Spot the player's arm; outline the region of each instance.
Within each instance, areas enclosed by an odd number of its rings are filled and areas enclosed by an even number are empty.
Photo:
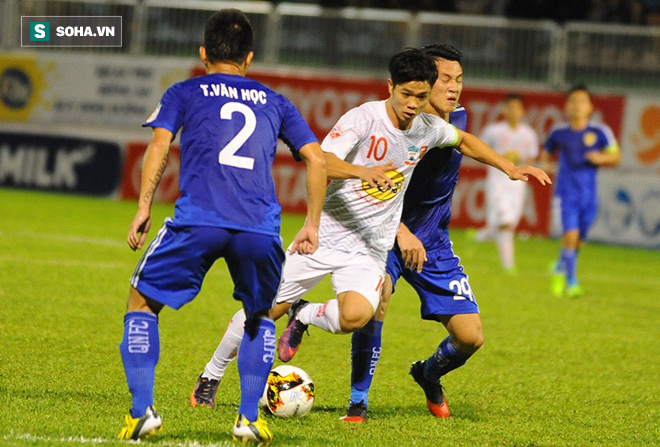
[[[305,144],[300,150],[299,154],[306,164],[307,214],[305,224],[295,237],[291,247],[291,253],[295,252],[302,253],[314,253],[318,247],[318,231],[320,223],[320,218],[326,192],[327,180],[327,176],[326,161],[320,146],[317,142]]]
[[[549,177],[542,169],[532,166],[517,166],[496,152],[489,146],[475,136],[457,129],[459,136],[457,146],[463,154],[480,162],[494,167],[505,173],[511,180],[517,180],[528,181],[530,175],[534,177],[543,185],[552,183]]]
[[[422,243],[409,229],[404,223],[400,223],[396,236],[398,245],[401,252],[405,267],[421,273],[424,264],[427,260],[426,251]]]
[[[333,180],[352,179],[360,179],[369,183],[370,187],[378,187],[381,185],[387,185],[391,188],[396,187],[391,178],[384,173],[394,168],[392,161],[385,164],[370,167],[354,165],[341,159],[331,152],[324,152],[324,154],[327,166],[328,178]]]
[[[174,135],[168,129],[157,127],[153,129],[152,138],[147,148],[143,162],[141,177],[140,191],[137,212],[130,226],[127,241],[132,250],[140,249],[143,245],[146,239],[151,224],[150,217],[150,212],[155,193],[157,189],[167,164],[170,143]]]
[[[621,157],[621,153],[616,145],[608,147],[605,151],[590,151],[585,154],[586,158],[592,163],[599,166],[607,165],[608,166],[614,166],[620,163]]]

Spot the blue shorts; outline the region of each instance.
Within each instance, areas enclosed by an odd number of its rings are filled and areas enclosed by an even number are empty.
[[[268,310],[272,307],[280,282],[284,256],[279,237],[275,236],[206,226],[177,226],[168,218],[141,258],[131,278],[131,285],[144,295],[162,304],[178,309],[196,297],[200,290],[205,275],[218,258],[225,258],[234,285],[233,299],[242,301],[249,316]]]
[[[580,240],[585,240],[589,230],[596,219],[598,206],[596,200],[591,201],[579,202],[569,200],[561,198],[561,216],[563,233],[574,230],[579,230],[579,236]]]
[[[399,278],[403,277],[413,288],[417,293],[421,302],[421,315],[423,319],[436,320],[436,316],[475,313],[479,313],[479,309],[468,282],[468,277],[460,264],[460,260],[454,253],[451,247],[441,248],[427,253],[428,261],[424,263],[422,273],[406,268],[397,245],[389,252],[386,271],[390,275],[394,287]]]

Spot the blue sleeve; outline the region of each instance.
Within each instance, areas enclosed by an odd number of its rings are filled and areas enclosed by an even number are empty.
[[[464,108],[459,106],[455,111],[450,113],[450,117],[449,122],[457,128],[462,131],[466,131],[467,125],[467,113]]]
[[[284,110],[281,129],[278,136],[289,148],[297,161],[301,160],[299,150],[308,143],[318,142],[318,140],[296,108],[288,99],[282,97]]]
[[[551,131],[546,140],[544,144],[544,148],[548,153],[552,154],[556,151],[558,144],[556,137],[556,133],[555,131]]]
[[[175,84],[166,91],[156,109],[142,126],[154,128],[164,128],[176,135],[183,123],[185,104],[182,94],[182,88],[181,84]]]

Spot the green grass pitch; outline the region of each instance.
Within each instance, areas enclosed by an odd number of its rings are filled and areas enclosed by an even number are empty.
[[[558,241],[536,239],[516,240],[519,277],[502,276],[494,244],[472,244],[459,229],[451,232],[481,309],[487,343],[466,365],[443,379],[453,416],[450,420],[436,420],[427,412],[422,392],[407,373],[411,362],[427,357],[445,335],[444,327],[420,320],[418,299],[406,283],[400,283],[385,321],[383,351],[370,396],[370,421],[354,426],[337,420],[345,410],[350,389],[350,337],[333,335],[312,328],[293,364],[306,370],[316,382],[317,397],[313,410],[304,418],[292,420],[268,418],[278,446],[660,446],[660,253],[656,251],[591,244],[581,253],[577,270],[587,294],[579,299],[555,298],[549,292],[548,264],[558,253]],[[135,203],[0,189],[0,445],[18,446],[123,445],[116,437],[130,402],[118,350],[129,277],[141,253],[131,252],[124,239],[135,210]],[[155,406],[164,418],[164,432],[143,445],[200,447],[234,445],[230,432],[239,400],[238,374],[233,364],[220,385],[216,409],[193,409],[187,403],[192,386],[216,346],[238,304],[231,297],[232,285],[222,260],[210,272],[198,298],[178,312],[166,309],[160,314],[161,356],[156,372]],[[301,216],[284,216],[283,237],[287,245],[302,222]],[[334,295],[327,280],[307,297],[314,301],[325,301]],[[172,205],[155,205],[152,238]],[[286,322],[278,322],[278,334]]]

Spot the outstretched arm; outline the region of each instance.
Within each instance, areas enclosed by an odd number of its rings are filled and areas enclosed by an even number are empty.
[[[390,189],[396,186],[390,177],[384,174],[385,172],[394,169],[393,162],[389,162],[381,165],[370,167],[354,165],[341,159],[331,152],[324,152],[328,171],[328,178],[335,180],[348,179],[360,179],[369,183],[370,187],[388,186]]]
[[[143,163],[141,177],[140,193],[137,212],[129,228],[127,239],[128,244],[133,251],[142,248],[145,241],[151,225],[150,216],[150,212],[155,193],[157,189],[167,164],[170,143],[173,139],[173,135],[169,130],[162,128],[154,128],[152,138],[148,146]]]
[[[543,185],[552,183],[549,177],[542,169],[532,166],[517,166],[496,152],[489,146],[472,134],[458,130],[459,134],[459,149],[463,154],[480,162],[494,167],[502,171],[512,180],[517,180],[528,181],[530,175],[534,177]]]
[[[325,158],[319,144],[315,143],[310,143],[302,147],[299,152],[306,164],[307,214],[305,224],[295,237],[291,247],[291,253],[314,253],[318,247],[318,231],[320,223],[320,218],[326,192],[327,180],[327,171]]]

